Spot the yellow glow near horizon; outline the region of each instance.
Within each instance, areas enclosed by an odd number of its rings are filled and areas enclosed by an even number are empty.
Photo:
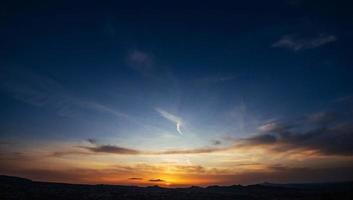
[[[136,185],[143,186],[158,185],[164,187],[182,187],[194,185],[204,186],[218,184],[255,183],[265,178],[270,174],[276,180],[282,180],[283,176],[288,176],[292,169],[300,169],[304,167],[319,168],[322,166],[329,166],[333,167],[338,166],[348,165],[353,162],[352,157],[319,155],[316,151],[310,150],[300,149],[288,152],[274,152],[264,146],[228,149],[221,151],[206,153],[146,155],[142,154],[134,155],[120,155],[103,153],[93,154],[75,154],[76,149],[67,147],[70,145],[53,145],[53,147],[43,148],[39,151],[34,149],[30,149],[20,158],[12,159],[7,162],[2,164],[2,168],[11,169],[17,169],[13,172],[9,171],[8,175],[16,175],[43,181],[53,181],[75,183],[108,184]],[[53,156],[52,153],[65,148],[70,152],[75,152],[72,154]]]

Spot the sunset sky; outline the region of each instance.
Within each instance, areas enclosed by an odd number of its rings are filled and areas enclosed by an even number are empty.
[[[0,15],[0,174],[19,176],[36,180],[74,183],[140,185],[157,185],[169,187],[245,184],[272,182],[276,183],[349,181],[353,179],[353,20],[352,4],[342,1],[320,1],[284,0],[280,1],[233,1],[233,4],[209,3],[169,4],[145,2],[117,3],[120,1],[85,1],[1,2]]]

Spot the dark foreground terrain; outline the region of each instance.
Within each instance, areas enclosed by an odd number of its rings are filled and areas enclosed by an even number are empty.
[[[108,200],[112,199],[131,200],[142,200],[147,199],[156,200],[160,199],[177,200],[192,199],[199,200],[207,200],[209,199],[216,200],[259,199],[257,200],[278,199],[282,200],[289,199],[293,199],[300,200],[305,199],[309,200],[324,199],[350,200],[353,199],[353,182],[339,183],[313,184],[287,184],[281,185],[268,183],[264,184],[245,186],[236,185],[232,186],[212,186],[204,188],[198,187],[183,188],[169,189],[171,188],[149,187],[119,186],[107,185],[85,185],[37,182],[26,179],[6,176],[0,176],[0,199],[3,200],[31,199],[36,200],[69,200],[73,199],[82,200],[91,199]]]

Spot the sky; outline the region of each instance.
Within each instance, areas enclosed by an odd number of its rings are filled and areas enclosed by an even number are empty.
[[[186,4],[167,2],[79,1],[6,1],[1,3],[0,12],[0,174],[24,177],[36,180],[75,183],[137,185],[141,186],[156,185],[171,187],[244,184],[252,184],[264,182],[291,183],[347,181],[353,180],[353,23],[352,4],[348,1],[320,1],[285,0],[279,1],[190,2]]]

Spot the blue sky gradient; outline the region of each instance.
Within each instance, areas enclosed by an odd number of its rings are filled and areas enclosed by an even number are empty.
[[[0,168],[3,173],[36,177],[33,173],[23,173],[24,169],[9,171],[10,166],[19,166],[11,160],[41,154],[62,153],[63,147],[76,156],[78,150],[81,157],[75,160],[87,160],[85,153],[103,153],[99,160],[94,154],[92,159],[97,163],[106,164],[112,162],[104,160],[106,154],[139,154],[126,156],[120,161],[133,164],[140,163],[161,164],[160,160],[149,159],[149,155],[162,155],[163,159],[170,154],[185,154],[188,164],[195,163],[204,167],[223,167],[232,172],[233,167],[220,161],[206,162],[207,158],[186,155],[205,151],[210,154],[240,146],[249,148],[274,142],[284,148],[312,150],[321,155],[332,154],[345,157],[343,163],[335,164],[334,168],[353,166],[351,152],[334,147],[327,149],[321,148],[331,136],[331,130],[348,134],[347,138],[336,137],[349,142],[346,146],[351,147],[351,126],[353,85],[353,66],[352,57],[353,33],[351,3],[347,2],[289,0],[285,1],[253,1],[246,3],[235,2],[230,4],[191,3],[187,6],[175,5],[166,6],[161,3],[136,3],[63,1],[34,3],[26,2],[20,3],[6,2],[1,6],[0,57],[0,125],[1,159],[7,164]],[[327,136],[314,141],[298,143],[302,136],[315,131],[318,126]],[[281,165],[311,167],[311,156],[307,162],[284,161]],[[185,182],[175,179],[171,184],[208,184],[208,182],[196,181]],[[324,158],[325,166],[330,166],[337,158]],[[283,136],[283,131],[292,132],[299,138]],[[212,183],[227,184],[232,180],[223,179]],[[66,166],[71,156],[60,161],[60,165]],[[255,178],[237,182],[246,183],[262,180]],[[73,182],[91,182],[86,180],[72,177]],[[295,180],[289,177],[277,180],[288,181]],[[321,178],[302,181],[318,180],[326,181],[325,176]],[[47,180],[46,174],[38,178]],[[121,179],[117,183],[126,183]],[[267,136],[269,127],[271,134]]]

